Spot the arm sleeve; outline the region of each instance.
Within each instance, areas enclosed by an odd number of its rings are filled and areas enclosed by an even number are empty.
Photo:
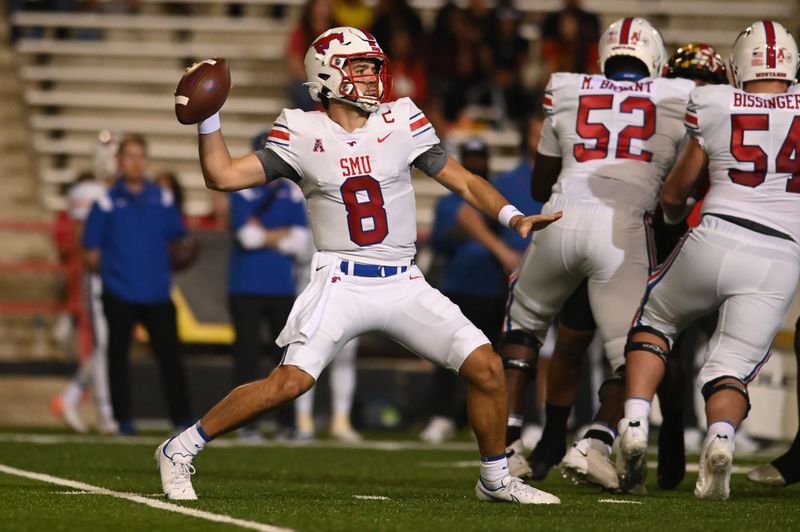
[[[85,248],[94,249],[100,248],[106,231],[107,223],[110,212],[103,209],[99,201],[94,203],[83,229],[83,233],[81,239],[81,243]]]
[[[427,175],[431,177],[437,176],[442,170],[446,164],[449,156],[440,143],[431,147],[427,150],[416,157],[412,164]]]
[[[411,100],[406,98],[409,110],[408,119],[408,125],[411,137],[412,150],[407,162],[411,166],[419,155],[427,151],[432,147],[441,143],[432,125],[422,111]]]
[[[556,130],[555,129],[552,117],[548,116],[544,122],[538,146],[537,151],[543,155],[551,157],[560,157],[562,156]]]
[[[284,109],[274,123],[268,135],[266,144],[264,148],[255,152],[264,170],[267,182],[271,181],[280,177],[285,177],[297,183],[302,180],[302,172],[300,162],[294,150],[292,143],[292,134],[286,111]]]

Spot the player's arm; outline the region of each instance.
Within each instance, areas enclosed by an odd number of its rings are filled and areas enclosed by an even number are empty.
[[[219,128],[211,133],[198,133],[200,162],[206,186],[212,190],[231,191],[245,189],[264,184],[267,179],[264,168],[258,157],[253,153],[237,158],[232,158]]]
[[[553,187],[561,171],[562,163],[562,158],[548,155],[537,152],[535,159],[533,171],[531,178],[531,195],[534,200],[545,204],[549,199],[551,195]]]
[[[676,163],[667,177],[662,188],[660,196],[660,204],[662,208],[665,222],[672,225],[681,222],[689,213],[695,202],[689,198],[697,182],[707,172],[708,159],[698,140],[690,137]]]
[[[432,176],[440,183],[461,197],[471,205],[485,214],[500,221],[517,232],[524,239],[531,231],[542,229],[562,216],[561,212],[548,215],[541,215],[525,216],[517,210],[486,180],[470,172],[454,159],[448,156],[445,164],[438,173]],[[509,213],[513,213],[509,219],[504,219]],[[430,150],[441,149],[440,147],[435,147]],[[504,216],[500,217],[502,209]]]
[[[507,272],[512,272],[517,268],[521,259],[520,253],[510,247],[492,230],[484,217],[476,210],[471,206],[462,204],[457,213],[457,220],[460,226],[464,228],[465,232],[480,243],[490,251],[501,264]]]

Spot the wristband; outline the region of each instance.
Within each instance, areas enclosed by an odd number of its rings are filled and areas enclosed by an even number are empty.
[[[221,125],[219,112],[218,112],[206,119],[198,123],[198,134],[208,134],[212,133],[221,129]]]
[[[523,216],[525,215],[514,206],[510,204],[503,206],[498,215],[498,221],[504,226],[510,228],[510,222],[512,218],[518,215]]]

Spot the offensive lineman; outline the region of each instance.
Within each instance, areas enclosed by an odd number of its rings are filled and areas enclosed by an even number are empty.
[[[282,363],[265,379],[240,386],[210,410],[197,424],[161,444],[156,451],[164,492],[168,499],[192,500],[197,498],[191,483],[192,460],[210,439],[235,429],[257,415],[294,398],[311,388],[321,372],[349,340],[368,330],[382,330],[428,360],[455,371],[469,383],[468,402],[469,416],[481,454],[480,478],[474,489],[479,500],[535,504],[560,502],[557,497],[538,490],[509,475],[504,449],[504,425],[507,409],[501,364],[485,336],[461,314],[457,307],[428,284],[415,264],[416,212],[409,168],[412,164],[463,197],[469,203],[525,236],[532,230],[542,228],[561,217],[561,213],[524,217],[484,179],[469,172],[445,153],[427,117],[407,98],[385,104],[389,91],[386,57],[372,35],[354,28],[342,27],[325,31],[310,47],[304,59],[310,95],[326,107],[325,113],[284,110],[274,124],[266,148],[239,158],[231,158],[221,133],[218,114],[198,124],[200,160],[208,188],[230,190],[249,188],[285,176],[297,182],[306,196],[317,250],[312,261],[311,282],[298,298],[276,343],[285,348]]]
[[[687,197],[706,168],[712,184],[703,204],[701,225],[690,231],[671,258],[653,275],[631,329],[626,349],[628,368],[626,386],[625,418],[619,422],[620,448],[617,462],[624,474],[637,477],[644,475],[650,402],[664,372],[664,362],[676,335],[696,318],[718,308],[720,315],[715,333],[709,342],[708,358],[697,379],[706,402],[708,430],[701,454],[695,494],[698,498],[717,500],[729,498],[735,431],[750,410],[747,387],[769,356],[771,344],[787,313],[800,276],[800,157],[800,92],[794,84],[798,65],[797,43],[784,27],[772,21],[758,21],[740,33],[734,44],[730,63],[735,86],[700,86],[692,92],[686,114],[686,128],[691,138],[664,184],[660,199],[666,220],[681,220],[687,213]]]
[[[521,412],[525,388],[534,379],[538,349],[557,312],[579,284],[588,278],[589,301],[614,375],[600,387],[600,409],[587,434],[568,451],[562,463],[562,471],[575,480],[586,481],[614,490],[619,488],[618,476],[610,455],[617,423],[622,416],[624,345],[631,318],[645,290],[648,273],[654,259],[646,216],[655,208],[660,187],[684,135],[682,120],[692,80],[659,78],[667,56],[660,33],[643,18],[624,18],[613,23],[604,31],[599,44],[601,66],[605,75],[554,73],[547,88],[544,105],[549,115],[540,141],[532,182],[533,197],[545,196],[552,186],[552,194],[542,213],[569,208],[569,216],[553,224],[549,231],[535,234],[517,279],[513,281],[502,352],[510,401],[510,419]]]

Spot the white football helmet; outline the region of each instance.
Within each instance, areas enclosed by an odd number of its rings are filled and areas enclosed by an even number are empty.
[[[740,33],[734,44],[730,60],[730,68],[735,86],[742,88],[745,82],[757,80],[778,80],[794,83],[797,74],[798,64],[798,48],[795,40],[785,27],[776,22],[766,20],[756,22]]]
[[[352,27],[338,27],[329,30],[318,36],[307,51],[304,62],[308,81],[304,84],[308,87],[311,97],[316,101],[321,101],[321,95],[353,105],[367,112],[375,112],[381,103],[387,101],[390,91],[390,77],[388,73],[388,60],[375,39],[371,34]],[[352,73],[351,66],[354,60],[365,60],[375,62],[377,72],[365,74]],[[367,84],[367,94],[362,93],[358,84]]]
[[[667,58],[663,39],[659,31],[645,19],[628,17],[617,20],[607,27],[599,40],[599,61],[601,71],[605,71],[605,63],[610,57],[619,56],[630,56],[640,60],[648,70],[651,78],[660,77]]]

